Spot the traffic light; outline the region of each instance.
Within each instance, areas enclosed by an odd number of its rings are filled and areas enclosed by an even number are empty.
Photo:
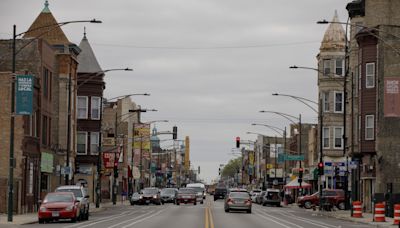
[[[318,165],[318,175],[324,175],[324,166],[323,162],[319,162]]]
[[[173,126],[173,139],[176,140],[177,138],[177,126]]]
[[[240,148],[240,137],[236,137],[236,148]]]
[[[219,177],[221,174],[221,168],[219,168]]]
[[[302,179],[303,175],[303,170],[304,172],[303,168],[300,168],[299,171],[299,179]]]

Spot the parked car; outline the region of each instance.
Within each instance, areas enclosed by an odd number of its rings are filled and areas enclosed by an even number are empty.
[[[180,190],[179,188],[176,199],[176,204],[179,205],[181,204],[179,203],[185,203],[185,204],[189,203],[193,203],[195,206],[197,203],[197,195],[195,190],[190,188],[181,188]]]
[[[252,203],[249,192],[239,191],[231,191],[227,196],[225,200],[224,207],[225,212],[229,212],[232,210],[243,210],[247,212],[247,213],[251,213],[252,211]]]
[[[223,184],[218,184],[215,189],[214,196],[214,201],[216,201],[218,199],[224,199],[227,193],[227,187]]]
[[[165,188],[161,190],[160,195],[162,204],[167,203],[175,203],[176,197],[176,195],[178,191],[176,188]]]
[[[256,203],[258,204],[262,204],[263,198],[266,192],[267,191],[262,191],[257,195],[256,199]]]
[[[250,196],[252,200],[252,202],[256,202],[256,198],[258,194],[259,195],[260,194],[262,190],[260,189],[254,189],[250,191]]]
[[[262,204],[263,206],[270,205],[274,205],[279,207],[281,204],[280,190],[278,189],[267,189],[263,197]]]
[[[324,189],[322,193],[322,198],[326,201],[337,207],[338,209],[343,210],[345,209],[345,201],[344,203],[345,198],[344,191],[341,189]],[[319,198],[319,192],[316,192],[315,194],[303,196],[298,198],[298,203],[299,207],[303,207],[307,209],[309,209],[314,205],[319,206],[320,199]]]
[[[79,221],[80,220],[88,220],[89,218],[89,207],[90,205],[89,200],[89,196],[87,193],[87,189],[82,186],[76,185],[68,185],[64,186],[61,186],[56,188],[55,192],[72,192],[77,200],[79,201],[80,215]]]
[[[72,192],[56,192],[52,193],[48,193],[41,204],[39,209],[38,216],[38,223],[42,223],[54,220],[65,219],[71,219],[72,222],[75,222],[79,219],[80,215],[79,201]]]
[[[136,204],[137,205],[141,203],[140,201],[141,199],[141,195],[137,192],[136,192],[132,194],[130,200],[130,205],[132,205],[132,206]]]
[[[151,203],[157,205],[161,205],[161,203],[160,190],[157,188],[144,188],[141,192],[141,196],[139,201],[141,205],[142,204],[146,204],[147,205]]]

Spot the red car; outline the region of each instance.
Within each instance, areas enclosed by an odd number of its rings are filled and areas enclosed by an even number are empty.
[[[188,188],[181,188],[180,190],[179,188],[176,199],[176,204],[179,205],[181,204],[179,203],[185,203],[185,204],[189,203],[193,203],[195,206],[197,203],[197,199],[196,192],[194,189]]]
[[[55,192],[53,193],[48,193],[43,201],[41,205],[38,213],[38,217],[39,223],[42,223],[54,220],[65,219],[71,219],[72,222],[76,222],[79,217],[80,210],[79,209],[79,201],[77,200],[72,192]]]
[[[323,198],[327,201],[328,201],[341,210],[345,210],[345,204],[344,199],[345,201],[344,191],[341,189],[327,189],[323,190]],[[309,209],[314,205],[318,206],[319,204],[319,192],[314,193],[314,194],[301,197],[298,198],[298,203],[299,207],[303,207],[307,209]]]

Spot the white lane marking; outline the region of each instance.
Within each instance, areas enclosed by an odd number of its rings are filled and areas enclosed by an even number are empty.
[[[299,228],[304,228],[304,227],[294,223],[288,221],[277,217],[266,213],[266,211],[264,211],[264,214],[261,214],[267,217],[275,219],[279,221],[281,221],[288,224],[295,226]],[[258,213],[260,213],[259,211]]]
[[[134,225],[141,222],[151,218],[160,214],[166,210],[167,209],[164,209],[154,214],[149,216],[133,222],[122,227],[120,228],[126,228]],[[130,221],[129,219],[128,221]]]
[[[324,228],[330,227],[335,228],[337,228],[337,226],[333,225],[318,221],[304,218],[300,217],[290,213],[280,212],[278,213],[286,217],[290,218],[307,223]]]
[[[65,228],[70,228],[77,227],[82,228],[87,227],[100,223],[109,221],[123,217],[128,215],[132,215],[137,213],[137,211],[132,212],[130,211],[126,211],[128,212],[123,212],[122,214],[117,216],[115,215],[107,216],[107,217],[92,221],[88,221],[86,222],[90,224],[79,223],[77,224],[64,227]]]
[[[290,227],[273,219],[272,219],[261,214],[256,213],[257,216],[258,214],[258,216],[270,221],[271,221],[282,226],[286,228],[293,228],[291,227]]]
[[[153,210],[148,212],[144,214],[143,214],[131,219],[125,220],[119,223],[115,224],[111,226],[108,226],[108,228],[121,227],[119,226],[125,223],[128,223],[130,221],[142,218],[143,217],[145,217],[153,213],[154,212]]]

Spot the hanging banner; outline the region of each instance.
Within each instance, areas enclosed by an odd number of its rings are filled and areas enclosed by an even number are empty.
[[[135,149],[139,149],[150,150],[150,124],[134,124],[134,139],[133,146]]]
[[[16,115],[32,115],[33,109],[33,89],[34,77],[31,75],[17,75],[16,78],[16,84],[15,99],[16,103],[15,110]]]
[[[391,77],[393,78],[385,78],[384,81],[384,116],[387,117],[400,117],[400,79],[399,77],[395,78]]]

